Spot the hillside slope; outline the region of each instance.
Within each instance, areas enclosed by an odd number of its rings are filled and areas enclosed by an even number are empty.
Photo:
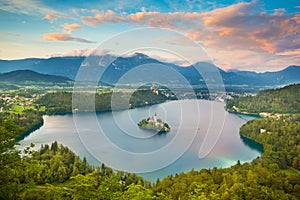
[[[69,78],[64,77],[60,76],[43,74],[39,73],[29,70],[16,70],[18,71],[14,71],[0,74],[0,77],[1,83],[18,84],[40,83],[67,83],[71,81]]]
[[[295,85],[290,85],[282,88],[276,89],[265,90],[260,92],[255,96],[249,96],[232,99],[227,101],[226,107],[229,111],[236,112],[243,112],[258,113],[262,112],[279,113],[300,113],[300,84],[293,84]]]

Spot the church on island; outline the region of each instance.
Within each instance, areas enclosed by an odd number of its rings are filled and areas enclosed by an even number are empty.
[[[157,116],[156,111],[154,115],[155,116],[149,117],[151,118],[147,121],[152,122],[153,122],[157,124],[158,123],[157,120]]]
[[[138,124],[139,127],[145,129],[156,131],[158,131],[158,133],[166,133],[170,131],[170,126],[166,123],[162,121],[163,120],[157,118],[157,114],[155,112],[154,116],[152,116],[146,119],[141,120]]]

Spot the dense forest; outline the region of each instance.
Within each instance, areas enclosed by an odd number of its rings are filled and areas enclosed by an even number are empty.
[[[40,150],[34,151],[29,147],[25,149],[21,156],[19,152],[14,149],[16,136],[24,129],[19,125],[18,118],[10,117],[1,118],[0,125],[1,138],[0,149],[0,199],[300,199],[300,113],[292,114],[286,111],[288,104],[275,111],[284,114],[276,117],[263,118],[248,122],[241,127],[240,132],[242,136],[262,144],[264,148],[262,155],[251,162],[242,164],[238,160],[236,165],[229,168],[219,168],[195,170],[188,172],[168,176],[161,180],[151,183],[131,173],[115,171],[103,165],[98,167],[88,165],[85,158],[81,159],[67,148],[55,142],[51,145],[43,145]],[[287,96],[294,96],[289,86],[280,91]],[[268,91],[271,99],[278,90]],[[290,103],[294,104],[299,100],[293,99]],[[281,102],[286,98],[278,96]],[[270,113],[276,110],[269,110]]]
[[[157,180],[156,183],[151,183],[133,174],[115,171],[103,165],[95,168],[88,165],[85,158],[81,160],[66,147],[61,146],[55,142],[51,146],[45,145],[37,152],[31,152],[29,148],[24,150],[22,158],[13,148],[13,133],[19,131],[17,126],[11,121],[6,121],[1,126],[2,135],[0,169],[0,199],[299,199],[300,182],[299,167],[299,120],[300,116],[294,114],[292,118],[272,119],[262,119],[247,123],[241,129],[244,136],[252,139],[264,145],[265,151],[262,156],[249,163],[241,164],[238,160],[236,165],[230,168],[220,169],[215,168],[211,169],[193,170],[189,172],[166,177],[162,180]],[[271,134],[267,132],[262,135],[258,132],[261,125],[269,122],[259,120],[270,120],[270,126],[264,128],[275,133],[284,130],[278,140],[278,134]],[[288,124],[281,126],[288,119]]]
[[[22,139],[31,132],[37,129],[43,125],[43,122],[42,113],[38,111],[30,109],[31,110],[26,110],[22,113],[10,113],[4,112],[0,113],[0,125],[2,125],[6,128],[2,128],[5,129],[9,128],[10,124],[11,123],[15,124],[18,128],[15,132],[17,140],[21,140]]]
[[[279,118],[263,118],[247,122],[240,130],[240,134],[243,136],[256,141],[264,145],[264,152],[263,157],[271,163],[276,163],[281,169],[285,169],[292,168],[300,171],[300,114],[294,114],[292,115],[286,115]]]
[[[108,92],[104,92],[93,94],[85,93],[81,93],[77,94],[76,99],[73,104],[79,111],[91,111],[89,107],[85,107],[87,102],[92,98],[91,95],[94,95],[95,100],[94,104],[95,108],[94,107],[95,111],[108,111],[114,109],[125,109],[137,107],[146,105],[150,105],[164,102],[168,100],[173,100],[177,98],[170,96],[173,94],[167,90],[158,90],[154,91],[150,89],[138,89],[140,90],[135,90],[132,94],[128,92],[114,92],[116,93]],[[46,108],[45,114],[63,114],[72,112],[72,93],[70,92],[54,92],[52,93],[48,93],[36,101],[36,104],[41,107],[41,106],[45,106]]]
[[[229,111],[236,112],[261,113],[259,112],[282,113],[300,113],[300,84],[293,84],[295,85],[290,85],[283,88],[265,90],[260,92],[254,96],[249,96],[237,98],[232,99],[227,101],[226,107]]]
[[[261,156],[250,163],[246,163],[242,165],[238,161],[236,165],[230,168],[220,169],[215,168],[211,169],[203,169],[199,171],[193,170],[189,172],[173,176],[169,176],[158,182],[153,190],[157,193],[162,193],[171,199],[300,199],[300,168],[299,164],[300,152],[300,115],[296,115],[288,116],[279,119],[269,118],[263,118],[249,122],[241,127],[241,135],[262,144],[265,150]],[[267,131],[263,133],[259,132],[263,126]]]

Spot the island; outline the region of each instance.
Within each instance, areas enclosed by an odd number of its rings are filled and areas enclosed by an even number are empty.
[[[166,133],[170,131],[170,125],[169,127],[168,123],[164,122],[160,119],[158,119],[156,113],[155,114],[155,115],[146,119],[141,120],[138,124],[139,127],[145,129],[156,131],[158,131],[158,134]]]

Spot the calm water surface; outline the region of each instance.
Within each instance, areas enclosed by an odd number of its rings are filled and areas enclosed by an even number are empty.
[[[75,114],[75,116],[71,115],[57,116],[44,116],[44,125],[24,139],[17,148],[21,149],[33,143],[39,148],[43,144],[50,144],[55,140],[71,149],[77,154],[82,157],[86,157],[90,164],[98,165],[102,161],[112,167],[126,171],[141,172],[140,175],[152,181],[165,176],[191,170],[192,168],[196,169],[218,167],[227,167],[235,164],[238,160],[245,162],[252,160],[261,154],[261,146],[255,143],[242,140],[239,135],[239,129],[246,121],[255,118],[250,116],[230,114],[224,110],[224,104],[216,102],[200,100],[181,100],[140,108],[115,112]],[[165,135],[158,135],[153,132],[140,129],[136,124],[142,119],[154,114],[157,113],[158,117],[167,122],[171,127],[171,132]]]

